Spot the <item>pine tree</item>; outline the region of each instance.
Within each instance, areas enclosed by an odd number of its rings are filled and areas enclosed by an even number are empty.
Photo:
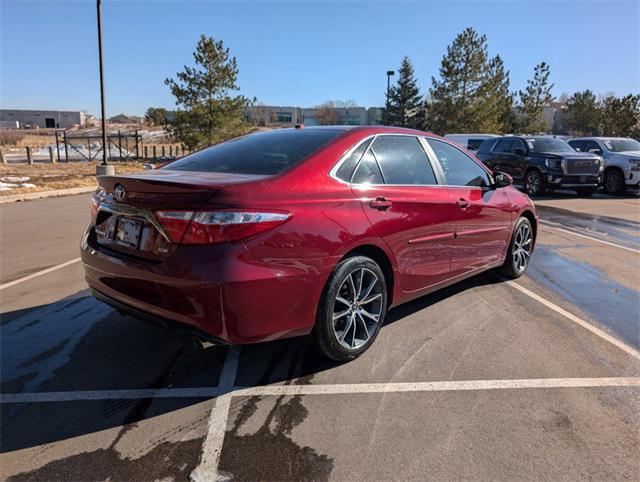
[[[534,74],[533,78],[528,80],[526,90],[518,92],[520,102],[519,111],[521,115],[521,119],[518,124],[518,130],[527,133],[531,133],[546,132],[550,130],[548,122],[544,117],[544,107],[554,99],[551,92],[555,84],[549,84],[550,66],[543,61],[534,68]]]
[[[391,87],[389,97],[388,107],[385,113],[385,121],[389,125],[417,128],[422,128],[422,123],[420,115],[422,110],[422,101],[415,75],[413,66],[409,58],[406,55],[402,60],[399,72],[399,77],[396,85]]]
[[[601,103],[600,116],[600,126],[601,134],[607,136],[615,136],[640,138],[640,95],[630,94],[621,98],[610,95],[603,99]]]
[[[489,59],[486,35],[480,35],[472,28],[467,28],[454,39],[453,43],[448,46],[446,54],[442,58],[439,79],[432,77],[432,86],[430,90],[430,100],[427,107],[427,125],[437,133],[466,132],[490,132],[499,133],[509,130],[512,100],[509,90],[509,72],[505,71],[503,62],[499,55]]]
[[[182,143],[187,149],[192,150],[211,145],[248,132],[249,126],[245,118],[245,109],[252,101],[241,95],[231,96],[229,92],[239,90],[236,82],[238,71],[236,59],[230,55],[229,49],[224,47],[223,42],[201,35],[194,53],[195,67],[185,66],[182,72],[177,73],[177,80],[167,78],[164,83],[169,86],[175,98],[177,108],[174,119],[167,129],[171,138]]]
[[[567,107],[566,122],[569,132],[573,135],[593,135],[597,134],[600,114],[597,100],[595,94],[588,89],[583,92],[576,92],[566,102]]]

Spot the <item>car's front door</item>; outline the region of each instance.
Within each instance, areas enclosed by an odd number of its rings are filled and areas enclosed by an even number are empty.
[[[377,135],[361,160],[352,178],[352,190],[361,201],[363,209],[376,232],[390,248],[396,259],[398,276],[397,285],[404,293],[416,293],[450,278],[450,260],[453,248],[455,224],[452,220],[453,203],[449,190],[438,185],[436,176],[419,138],[409,135],[385,135]]]
[[[439,139],[425,138],[440,166],[447,186],[454,197],[456,209],[452,211],[456,226],[455,241],[451,264],[451,275],[455,276],[478,269],[501,259],[505,252],[510,239],[512,218],[511,205],[507,195],[503,189],[494,189],[490,187],[491,181],[489,173],[473,159],[456,147]]]

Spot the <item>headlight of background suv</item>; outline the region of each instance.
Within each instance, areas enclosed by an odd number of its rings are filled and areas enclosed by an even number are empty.
[[[640,159],[629,159],[629,162],[631,166],[631,170],[634,171],[640,171]]]
[[[604,167],[605,165],[604,161],[602,157],[598,157],[597,160],[598,158],[599,167],[599,171],[600,173],[604,171]]]
[[[561,159],[547,158],[545,160],[545,164],[548,168],[553,169],[561,169]]]

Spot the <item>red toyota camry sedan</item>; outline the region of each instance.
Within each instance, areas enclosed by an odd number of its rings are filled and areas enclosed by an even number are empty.
[[[100,186],[92,198],[92,220],[80,243],[86,278],[96,297],[124,312],[189,329],[201,337],[236,345],[310,334],[318,351],[335,360],[344,361],[357,357],[375,341],[388,309],[494,267],[511,279],[524,274],[534,247],[537,228],[536,210],[528,197],[512,187],[508,175],[491,172],[465,151],[439,137],[420,131],[387,127],[301,127],[251,134],[199,151],[156,170],[133,175],[100,177]]]

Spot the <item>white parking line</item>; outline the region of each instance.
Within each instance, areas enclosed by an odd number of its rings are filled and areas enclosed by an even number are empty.
[[[31,274],[27,276],[5,283],[0,285],[0,290],[5,289],[30,280],[35,278],[52,272],[63,268],[78,262],[82,259],[79,257],[74,259],[73,259],[57,265],[48,268]]]
[[[583,234],[570,230],[566,229],[555,223],[552,223],[548,221],[541,221],[540,223],[547,228],[552,229],[587,239],[603,244],[625,250],[638,254],[640,254],[640,250],[632,248],[619,244],[604,240],[591,236]]]
[[[53,392],[19,393],[6,393],[0,394],[0,403],[30,403],[84,401],[107,400],[141,399],[150,398],[156,399],[167,398],[210,398],[218,396],[220,392],[217,387],[195,387],[191,388],[136,389],[110,390],[67,391]]]
[[[192,481],[205,481],[218,480],[218,466],[226,429],[228,416],[232,394],[231,393],[235,384],[238,367],[240,351],[240,346],[230,346],[227,352],[218,387],[222,395],[216,399],[210,415],[206,438],[203,443],[200,462],[192,472],[190,477]]]
[[[452,391],[559,388],[635,387],[640,387],[640,377],[604,377],[602,378],[560,378],[450,381],[380,383],[297,385],[275,385],[251,387],[232,387],[224,389],[220,387],[169,388],[159,389],[104,390],[26,393],[5,393],[0,395],[0,403],[38,403],[152,398],[152,399],[175,398],[209,398],[218,397],[211,416],[212,421],[209,425],[208,435],[204,445],[211,448],[226,424],[227,411],[231,397],[258,396],[281,396],[337,394],[361,394]],[[207,464],[214,462],[208,458]],[[219,402],[225,398],[224,404]]]
[[[513,280],[507,280],[498,276],[498,278],[505,282],[510,286],[561,315],[580,326],[624,351],[628,354],[635,358],[640,359],[640,352],[632,347],[614,337],[609,334],[552,302],[528,289],[520,285]]]

